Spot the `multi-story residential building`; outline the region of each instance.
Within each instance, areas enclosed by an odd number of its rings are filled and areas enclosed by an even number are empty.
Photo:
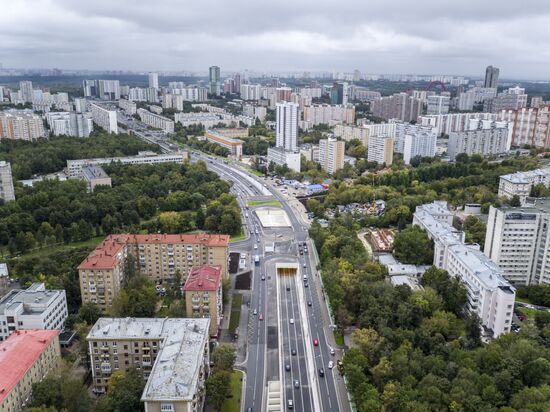
[[[299,173],[301,169],[301,160],[299,151],[294,152],[285,150],[279,147],[268,147],[267,158],[268,163],[272,162],[277,165],[281,166],[286,164],[288,168]]]
[[[113,163],[130,164],[148,164],[171,163],[182,163],[188,159],[188,152],[184,151],[176,153],[159,154],[148,151],[143,151],[134,156],[103,158],[81,159],[67,160],[67,170],[69,178],[80,178],[82,172],[82,168],[87,165],[104,165]]]
[[[368,161],[376,162],[380,164],[384,164],[387,166],[391,166],[393,159],[394,142],[394,138],[388,135],[382,134],[374,134],[369,136],[368,143],[368,152],[367,157]]]
[[[363,102],[367,101],[370,102],[377,100],[381,98],[380,92],[370,90],[366,88],[353,85],[349,87],[350,93],[350,100],[357,100]]]
[[[261,85],[257,84],[241,84],[240,89],[240,93],[241,99],[248,101],[256,101],[261,99],[262,97],[262,89]]]
[[[192,318],[210,318],[210,327],[209,334],[213,337],[217,336],[220,325],[223,308],[222,279],[221,266],[204,265],[192,269],[188,276],[183,289],[185,294],[186,310],[187,317]]]
[[[516,195],[519,197],[521,204],[524,204],[527,198],[530,194],[531,188],[536,185],[542,184],[548,188],[550,185],[550,168],[545,168],[524,172],[518,172],[500,176],[498,194],[501,197],[511,198]]]
[[[469,129],[470,119],[488,120],[493,121],[498,120],[496,114],[488,113],[450,113],[452,114],[438,115],[427,115],[419,116],[416,123],[421,126],[428,126],[434,128],[437,135],[450,135],[451,132],[459,132]]]
[[[97,125],[102,128],[109,133],[114,134],[118,134],[117,112],[108,108],[103,107],[98,104],[94,103],[90,103],[92,118],[93,122]]]
[[[229,150],[231,156],[240,159],[242,156],[242,147],[244,142],[242,140],[227,136],[221,132],[224,129],[215,130],[217,129],[212,129],[206,131],[204,135],[207,140],[211,142],[215,143]]]
[[[488,100],[485,102],[484,109],[487,112],[498,113],[504,110],[518,110],[527,107],[527,102],[528,96],[525,92],[525,89],[518,86],[512,87],[500,93],[493,99]]]
[[[460,132],[451,132],[449,137],[448,150],[447,152],[451,160],[455,160],[457,154],[464,153],[469,155],[478,154],[485,156],[507,153],[510,149],[511,144],[512,132],[508,122],[473,119],[470,119],[468,130]]]
[[[87,100],[86,98],[75,98],[74,101],[74,109],[76,113],[84,113],[88,111]]]
[[[38,115],[33,113],[32,110],[8,110],[0,112],[0,139],[27,140],[27,141],[45,137],[46,135],[42,118]]]
[[[538,108],[544,105],[546,105],[542,96],[532,96],[530,100],[530,107],[533,108]]]
[[[258,119],[262,122],[264,122],[267,115],[267,111],[266,107],[249,104],[245,104],[243,107],[243,115],[248,117],[252,117],[256,119]]]
[[[427,97],[427,115],[440,114],[447,114],[449,110],[450,102],[450,97],[445,95],[432,95]]]
[[[355,121],[355,105],[338,105],[316,104],[317,105],[305,106],[303,112],[303,122],[308,124],[306,128],[308,128],[315,125],[324,124],[332,125],[338,123],[344,123],[353,124]]]
[[[338,82],[333,84],[330,94],[331,104],[334,105],[342,105],[344,106],[348,104],[349,96],[349,92],[348,83],[344,82]]]
[[[8,292],[10,280],[9,279],[9,273],[8,268],[6,263],[0,263],[0,297],[2,297]]]
[[[405,122],[409,122],[417,119],[421,114],[423,105],[422,100],[413,97],[404,92],[402,93],[397,93],[391,96],[384,97],[371,103],[371,110],[373,115],[387,120],[392,119],[397,119]]]
[[[99,165],[89,164],[83,167],[81,177],[86,182],[87,186],[88,192],[93,192],[96,186],[105,185],[111,187],[112,183],[111,179],[103,169]]]
[[[150,111],[156,114],[161,115],[163,111],[163,108],[161,106],[155,105],[149,105],[148,107],[149,111]]]
[[[487,88],[492,88],[496,89],[498,85],[499,72],[499,68],[491,66],[486,67],[486,71],[484,83],[484,87]]]
[[[476,93],[472,90],[470,90],[459,94],[456,106],[458,110],[465,111],[472,111],[475,103]]]
[[[142,122],[146,124],[155,128],[163,130],[166,133],[174,133],[174,121],[170,119],[144,109],[138,109],[137,112]]]
[[[50,112],[46,114],[46,119],[51,131],[54,136],[59,136],[63,135],[67,136],[88,137],[93,130],[93,122],[90,114],[85,113],[65,112]]]
[[[210,93],[217,96],[220,95],[221,91],[221,85],[220,68],[217,66],[211,66],[209,69],[209,75]]]
[[[13,185],[13,179],[11,169],[11,163],[4,161],[0,161],[0,198],[5,202],[7,202],[15,200],[15,193]]]
[[[149,72],[148,75],[148,83],[150,88],[159,89],[159,84],[158,73],[154,72]]]
[[[550,230],[550,198],[542,198],[536,200],[535,205],[517,207],[503,206],[496,208],[491,206],[488,218],[484,252],[490,259],[497,263],[502,270],[505,278],[516,286],[527,286],[533,284],[550,284]]]
[[[319,149],[319,145],[306,144],[301,146],[300,147],[300,156],[304,156],[304,158],[308,161],[319,162],[320,160]]]
[[[312,99],[315,98],[319,98],[323,95],[322,94],[323,91],[321,87],[302,87],[296,89],[296,93],[304,97],[308,97]]]
[[[5,339],[13,332],[17,330],[30,329],[62,329],[68,314],[65,290],[46,290],[44,283],[35,283],[25,290],[12,290],[0,299],[0,341]]]
[[[506,110],[498,113],[498,119],[511,122],[512,138],[512,146],[519,146],[528,145],[543,148],[550,147],[550,105],[543,105],[536,108],[524,108],[517,110]]]
[[[141,399],[147,412],[176,412],[180,411],[197,412],[204,410],[205,380],[209,373],[209,343],[208,334],[210,319],[158,318],[100,318],[91,329],[87,337],[95,393],[104,393],[107,389],[107,384],[113,372],[135,368],[141,371],[146,382]]]
[[[233,126],[238,125],[237,119],[233,116],[225,114],[211,113],[175,113],[174,117],[175,121],[180,123],[183,127],[187,127],[193,125],[202,125],[206,129],[208,129],[219,126],[220,124],[226,126]]]
[[[337,139],[329,138],[327,139],[321,139],[319,142],[319,161],[322,167],[327,173],[332,174],[338,170],[342,169],[344,166],[345,142],[336,140]]]
[[[135,102],[129,100],[123,99],[119,99],[118,106],[128,115],[133,115],[137,113],[137,106]]]
[[[466,287],[468,300],[467,307],[469,312],[477,314],[487,335],[497,337],[503,333],[510,332],[515,298],[515,290],[504,277],[501,269],[475,246],[464,244],[465,233],[455,230],[451,223],[453,217],[448,210],[446,202],[436,202],[418,206],[413,216],[413,225],[417,225],[426,231],[428,235],[434,242],[434,266],[447,271],[451,277],[457,277]]]
[[[0,391],[0,412],[19,412],[24,410],[32,395],[33,384],[41,382],[51,372],[56,370],[61,362],[61,355],[58,330],[27,330],[14,333],[6,340],[0,343]]]
[[[112,301],[119,293],[125,278],[124,266],[129,254],[133,256],[136,265],[136,269],[158,283],[166,281],[170,282],[174,280],[176,272],[180,273],[184,281],[192,267],[204,265],[221,265],[223,276],[227,276],[228,245],[229,235],[212,235],[202,233],[198,234],[167,235],[163,234],[139,235],[110,235],[79,265],[80,285],[83,302],[92,302],[103,308],[112,306]]]
[[[19,94],[20,100],[24,103],[32,103],[34,100],[34,93],[33,88],[32,81],[20,81],[19,84]]]
[[[181,87],[170,87],[167,89],[171,92],[166,94],[164,99],[171,99],[166,97],[167,96],[171,96],[172,102],[167,102],[167,104],[172,104],[172,107],[181,110],[178,107],[180,101],[182,102],[181,104],[183,107],[183,101],[200,102],[207,100],[207,96],[208,90],[206,87],[192,86],[187,86],[181,85]]]
[[[301,167],[300,162],[300,155],[297,147],[298,129],[298,104],[290,102],[276,103],[276,147],[269,147],[267,156],[268,162],[272,162],[278,165],[282,165],[286,164],[290,169],[299,172]]]
[[[119,80],[97,80],[97,87],[98,97],[103,100],[107,100],[114,101],[120,99],[120,84]]]
[[[394,151],[403,154],[403,157],[405,164],[410,164],[411,159],[418,156],[423,157],[433,157],[436,155],[437,135],[432,127],[413,125],[406,123],[399,123],[395,125],[396,127],[396,135],[394,143]]]

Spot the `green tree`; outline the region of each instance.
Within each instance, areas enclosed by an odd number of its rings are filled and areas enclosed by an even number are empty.
[[[89,302],[84,302],[80,308],[78,314],[79,319],[85,322],[89,325],[93,325],[101,316],[101,311],[97,305],[93,303]]]
[[[138,274],[129,280],[127,287],[123,288],[117,297],[113,300],[113,304],[111,310],[112,314],[117,317],[153,317],[155,313],[156,305],[158,298],[153,282],[143,275]]]
[[[144,411],[143,404],[140,399],[145,385],[145,382],[141,373],[132,367],[124,372],[120,371],[114,372],[111,376],[108,383],[108,388],[106,398],[107,410],[115,412],[130,411]]]
[[[430,240],[425,232],[417,226],[413,226],[403,230],[396,235],[394,241],[394,254],[397,260],[403,263],[412,264],[429,264],[433,262],[433,242]]]
[[[233,369],[236,357],[235,349],[233,346],[227,345],[220,345],[213,351],[211,359],[214,365],[215,372],[220,371],[226,371],[231,372]]]
[[[225,371],[220,371],[210,375],[206,381],[206,398],[209,405],[211,405],[214,411],[221,411],[221,408],[224,402],[231,394],[230,381],[231,377],[229,372]]]
[[[513,195],[509,202],[510,206],[514,207],[518,207],[521,206],[521,202],[519,196],[517,195]]]

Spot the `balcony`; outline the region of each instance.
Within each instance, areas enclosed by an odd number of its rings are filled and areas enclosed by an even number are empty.
[[[107,346],[102,346],[99,348],[103,351],[109,351],[109,347]]]
[[[148,360],[147,361],[144,357],[142,361],[142,366],[147,367],[153,366],[152,365],[152,363],[150,359]]]
[[[107,363],[105,363],[101,365],[101,370],[102,374],[106,375],[110,375],[112,372],[111,365]]]

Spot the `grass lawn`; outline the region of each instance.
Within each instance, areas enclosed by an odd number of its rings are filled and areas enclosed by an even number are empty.
[[[3,250],[3,255],[7,258],[22,259],[45,256],[55,252],[66,251],[79,248],[88,247],[92,248],[96,246],[106,237],[101,236],[99,237],[95,237],[85,241],[66,244],[64,243],[46,246],[32,250],[18,256],[10,256],[6,249]]]
[[[281,206],[281,204],[279,201],[275,200],[271,200],[269,201],[252,201],[248,202],[248,205],[251,206]]]
[[[249,172],[257,176],[262,177],[266,175],[260,171],[253,169],[248,169]]]
[[[225,400],[221,408],[221,412],[240,412],[240,402],[242,391],[242,380],[243,374],[238,371],[233,371],[231,375],[231,380],[230,384],[231,388],[231,397]]]
[[[536,313],[540,312],[539,310],[522,307],[516,307],[516,310],[519,312],[523,313],[529,319],[534,319]]]
[[[239,324],[241,311],[242,299],[242,294],[233,294],[233,297],[231,309],[231,315],[229,325],[229,333],[234,334]]]
[[[340,346],[343,346],[345,343],[343,335],[336,331],[334,331],[334,336],[336,344]]]
[[[242,229],[241,232],[239,235],[235,236],[231,236],[230,239],[230,243],[236,242],[238,241],[245,240],[247,235],[246,234]]]

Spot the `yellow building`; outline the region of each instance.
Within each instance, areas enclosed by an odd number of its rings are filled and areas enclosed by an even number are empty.
[[[0,343],[0,412],[17,412],[23,410],[32,395],[32,385],[43,380],[49,372],[57,368],[61,359],[58,330],[18,330],[11,334],[9,338]]]
[[[186,280],[188,274],[193,267],[204,265],[221,265],[222,276],[227,276],[228,249],[229,235],[214,235],[200,233],[190,234],[110,235],[78,266],[82,301],[95,303],[102,309],[110,307],[114,298],[119,294],[125,277],[124,268],[126,257],[130,254],[135,258],[137,270],[148,276],[157,283],[173,281],[177,271],[182,275],[182,283]]]

